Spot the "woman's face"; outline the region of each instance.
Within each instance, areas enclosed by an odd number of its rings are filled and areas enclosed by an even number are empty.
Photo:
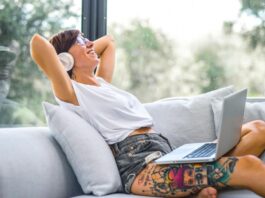
[[[97,55],[94,50],[94,43],[85,38],[80,35],[79,35],[76,40],[76,43],[70,48],[68,52],[74,57],[74,67],[90,67],[93,72],[99,62],[98,56]]]

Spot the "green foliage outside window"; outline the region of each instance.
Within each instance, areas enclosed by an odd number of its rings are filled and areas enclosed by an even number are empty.
[[[124,27],[117,24],[110,28],[110,34],[113,34],[116,39],[117,50],[117,58],[118,56],[116,67],[117,73],[114,77],[114,84],[135,94],[144,102],[146,102],[158,97],[162,97],[170,94],[170,89],[167,85],[164,78],[166,74],[170,74],[171,69],[174,64],[175,58],[173,46],[167,36],[160,31],[154,29],[149,25],[147,21],[133,20],[128,27]]]
[[[257,23],[254,27],[250,29],[246,29],[242,28],[240,33],[242,37],[246,40],[251,48],[254,49],[258,47],[264,47],[265,45],[265,1],[263,0],[241,0],[241,10],[239,18],[243,15],[251,16],[255,19]],[[230,29],[238,22],[236,21],[232,22],[227,22],[227,24],[230,24]]]
[[[52,101],[53,98],[49,83],[38,68],[33,62],[30,56],[29,47],[30,38],[36,33],[39,33],[48,38],[53,34],[61,30],[71,28],[70,24],[66,21],[75,19],[82,14],[80,13],[75,13],[72,9],[74,2],[73,0],[59,0],[55,1],[51,0],[1,0],[0,5],[0,45],[7,47],[16,53],[16,61],[11,72],[11,86],[7,98],[18,103],[19,104],[18,111],[12,114],[14,118],[6,113],[1,115],[2,120],[6,120],[5,123],[8,124],[7,120],[13,125],[16,119],[16,124],[35,124],[31,121],[34,113],[40,120],[35,123],[45,123],[44,116],[42,110],[41,101],[46,100]]]
[[[116,75],[119,78],[114,78],[114,84],[132,92],[145,102],[150,102],[164,97],[181,96],[188,96],[205,92],[229,85],[235,85],[235,88],[249,87],[249,96],[260,96],[264,94],[265,88],[265,69],[264,65],[265,59],[264,53],[265,45],[265,0],[241,0],[241,8],[238,20],[245,14],[260,21],[259,25],[254,26],[250,29],[246,30],[242,28],[239,32],[234,32],[233,28],[237,21],[224,21],[223,28],[223,34],[217,35],[210,35],[197,42],[191,43],[188,49],[189,54],[184,54],[183,51],[187,50],[178,45],[177,41],[170,37],[162,30],[156,29],[146,21],[137,19],[130,21],[122,26],[114,23],[109,25],[108,30],[110,34],[114,34],[116,39],[118,52]]]

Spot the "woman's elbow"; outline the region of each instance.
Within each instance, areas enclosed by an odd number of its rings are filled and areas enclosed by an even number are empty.
[[[31,39],[30,42],[30,52],[33,59],[36,58],[45,45],[45,41],[43,37],[38,34],[34,34]]]
[[[106,39],[107,39],[109,45],[113,45],[114,46],[115,45],[115,41],[113,36],[111,35],[106,35]]]

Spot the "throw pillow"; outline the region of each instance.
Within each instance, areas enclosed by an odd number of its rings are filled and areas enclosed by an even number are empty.
[[[246,102],[244,116],[243,123],[246,123],[255,120],[264,120],[265,122],[265,102],[256,102],[250,103],[252,102]],[[219,126],[219,122],[221,118],[222,104],[223,103],[222,100],[217,99],[213,100],[212,101],[211,106],[212,104],[212,109],[214,116],[215,129],[217,129]],[[216,135],[218,135],[217,133]]]
[[[115,192],[121,189],[121,181],[114,157],[108,145],[97,131],[83,119],[76,114],[62,107],[45,102],[43,102],[43,105],[48,125],[53,133],[55,138],[60,145],[66,156],[85,194],[91,193],[100,196]]]
[[[187,143],[213,141],[216,137],[214,130],[214,123],[213,116],[211,108],[211,100],[214,98],[222,98],[227,95],[233,92],[233,86],[223,88],[219,89],[203,94],[186,99],[179,100],[176,98],[164,99],[157,102],[149,103],[145,104],[146,109],[150,113],[154,120],[154,130],[155,130],[163,135],[168,138],[169,141],[173,147],[177,147]]]

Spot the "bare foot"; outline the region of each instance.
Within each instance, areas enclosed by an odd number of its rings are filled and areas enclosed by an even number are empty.
[[[217,198],[217,190],[215,188],[211,187],[207,187],[207,188],[202,189],[198,194],[196,198]]]

